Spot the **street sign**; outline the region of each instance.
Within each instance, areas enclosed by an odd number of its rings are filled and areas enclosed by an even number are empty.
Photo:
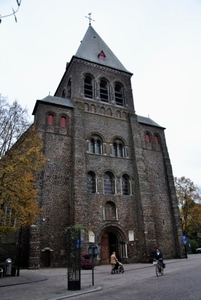
[[[81,241],[82,240],[78,239],[76,241],[76,246],[77,248],[81,248],[82,244],[81,245]]]
[[[187,243],[187,239],[185,235],[183,235],[183,244],[186,244]]]

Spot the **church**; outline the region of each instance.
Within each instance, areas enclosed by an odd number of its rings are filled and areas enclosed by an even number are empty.
[[[183,257],[182,230],[171,165],[164,132],[165,128],[149,118],[141,116],[135,113],[131,82],[132,73],[126,69],[109,47],[90,24],[75,54],[67,64],[66,69],[54,95],[36,101],[33,111],[35,125],[42,135],[46,164],[38,179],[39,202],[42,212],[35,224],[31,225],[29,240],[29,268],[66,266],[67,254],[67,237],[64,229],[73,224],[82,224],[82,240],[81,253],[86,253],[88,248],[92,243],[96,243],[99,249],[98,261],[102,264],[109,264],[111,252],[116,251],[118,259],[124,263],[137,262],[146,262],[151,250],[156,247],[160,248],[164,254],[165,258]]]

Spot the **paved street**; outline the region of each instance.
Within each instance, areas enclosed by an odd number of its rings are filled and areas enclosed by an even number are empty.
[[[166,260],[165,274],[157,278],[152,264],[134,264],[124,265],[125,273],[112,275],[110,273],[110,266],[108,265],[95,267],[94,274],[94,286],[92,286],[92,270],[82,270],[81,281],[81,291],[67,291],[67,270],[63,268],[57,269],[21,270],[20,277],[0,278],[0,299],[3,300],[58,300],[70,298],[84,300],[93,300],[97,299],[106,300],[110,299],[115,300],[122,299],[146,300],[150,299],[159,300],[201,300],[201,254],[191,255],[187,259],[175,260]]]

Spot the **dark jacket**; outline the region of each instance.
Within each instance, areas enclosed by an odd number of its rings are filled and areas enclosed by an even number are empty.
[[[162,252],[156,252],[155,257],[153,257],[157,260],[163,261],[163,256]]]

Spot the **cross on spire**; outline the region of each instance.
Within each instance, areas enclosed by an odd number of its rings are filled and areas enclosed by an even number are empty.
[[[89,25],[91,25],[91,21],[96,21],[92,19],[91,16],[92,13],[88,13],[88,16],[89,17],[85,16],[88,20],[89,18]]]

